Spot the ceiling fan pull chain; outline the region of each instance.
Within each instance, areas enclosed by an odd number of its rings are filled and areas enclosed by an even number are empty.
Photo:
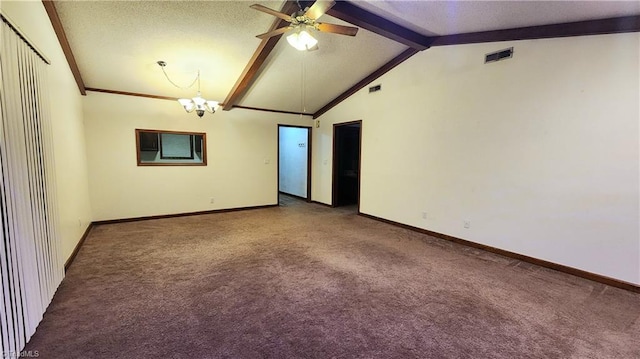
[[[303,54],[302,71],[302,76],[303,80],[302,84],[303,88],[303,113],[306,113],[306,74],[305,59],[307,55],[305,51]]]
[[[301,113],[305,113],[306,111],[306,96],[305,77],[305,65],[304,61],[305,59],[306,53],[302,53],[301,60]]]

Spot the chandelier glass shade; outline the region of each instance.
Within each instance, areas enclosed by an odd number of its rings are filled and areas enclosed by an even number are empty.
[[[290,45],[300,51],[310,50],[314,48],[317,44],[318,40],[313,37],[307,30],[308,26],[298,26],[293,33],[287,36],[287,40]]]
[[[183,107],[187,113],[191,113],[195,110],[197,115],[200,117],[204,116],[205,111],[211,113],[215,113],[219,105],[219,102],[210,100],[206,100],[201,97],[200,91],[198,91],[197,96],[193,98],[182,98],[177,100]]]

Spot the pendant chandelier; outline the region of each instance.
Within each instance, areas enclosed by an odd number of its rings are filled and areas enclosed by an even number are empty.
[[[205,111],[214,114],[219,105],[219,102],[205,99],[201,96],[200,85],[200,70],[198,70],[197,75],[193,82],[188,87],[181,87],[174,83],[168,76],[164,68],[166,65],[166,61],[157,61],[157,63],[161,68],[165,76],[170,83],[176,87],[182,89],[190,89],[197,81],[198,89],[196,97],[190,98],[182,98],[177,100],[183,107],[187,113],[195,112],[199,117],[203,117]]]

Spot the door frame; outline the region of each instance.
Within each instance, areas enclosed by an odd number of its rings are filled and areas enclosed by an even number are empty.
[[[337,183],[335,179],[337,162],[337,150],[336,135],[338,127],[346,126],[355,124],[359,124],[360,133],[359,138],[359,150],[358,157],[359,157],[358,170],[357,213],[360,214],[361,180],[362,157],[362,153],[363,121],[361,120],[338,123],[333,124],[332,152],[333,150],[332,159],[332,172],[331,176],[332,200],[331,207],[337,207]]]
[[[277,155],[276,159],[277,169],[277,181],[276,194],[278,195],[281,193],[302,199],[308,202],[311,202],[311,169],[312,165],[311,161],[312,157],[312,126],[293,125],[283,124],[277,124]],[[280,192],[279,188],[280,180],[279,182],[280,172],[280,163],[279,159],[280,155],[280,127],[299,128],[307,129],[307,191],[306,189],[307,194],[306,198],[283,192]]]

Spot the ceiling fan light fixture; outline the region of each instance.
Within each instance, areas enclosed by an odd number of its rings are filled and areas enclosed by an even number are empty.
[[[302,30],[298,27],[293,33],[287,36],[287,40],[290,45],[300,51],[310,50],[316,46],[318,42],[306,29]]]
[[[286,14],[269,8],[259,4],[254,4],[250,6],[253,9],[269,14],[289,23],[290,24],[256,36],[263,40],[275,36],[280,36],[293,28],[293,31],[287,36],[287,40],[290,45],[300,51],[312,51],[318,49],[317,40],[310,34],[315,30],[321,32],[331,33],[351,36],[355,36],[358,31],[357,27],[317,22],[317,20],[337,3],[333,0],[316,0],[310,7],[303,9],[298,0],[298,6],[300,10],[291,15]]]

